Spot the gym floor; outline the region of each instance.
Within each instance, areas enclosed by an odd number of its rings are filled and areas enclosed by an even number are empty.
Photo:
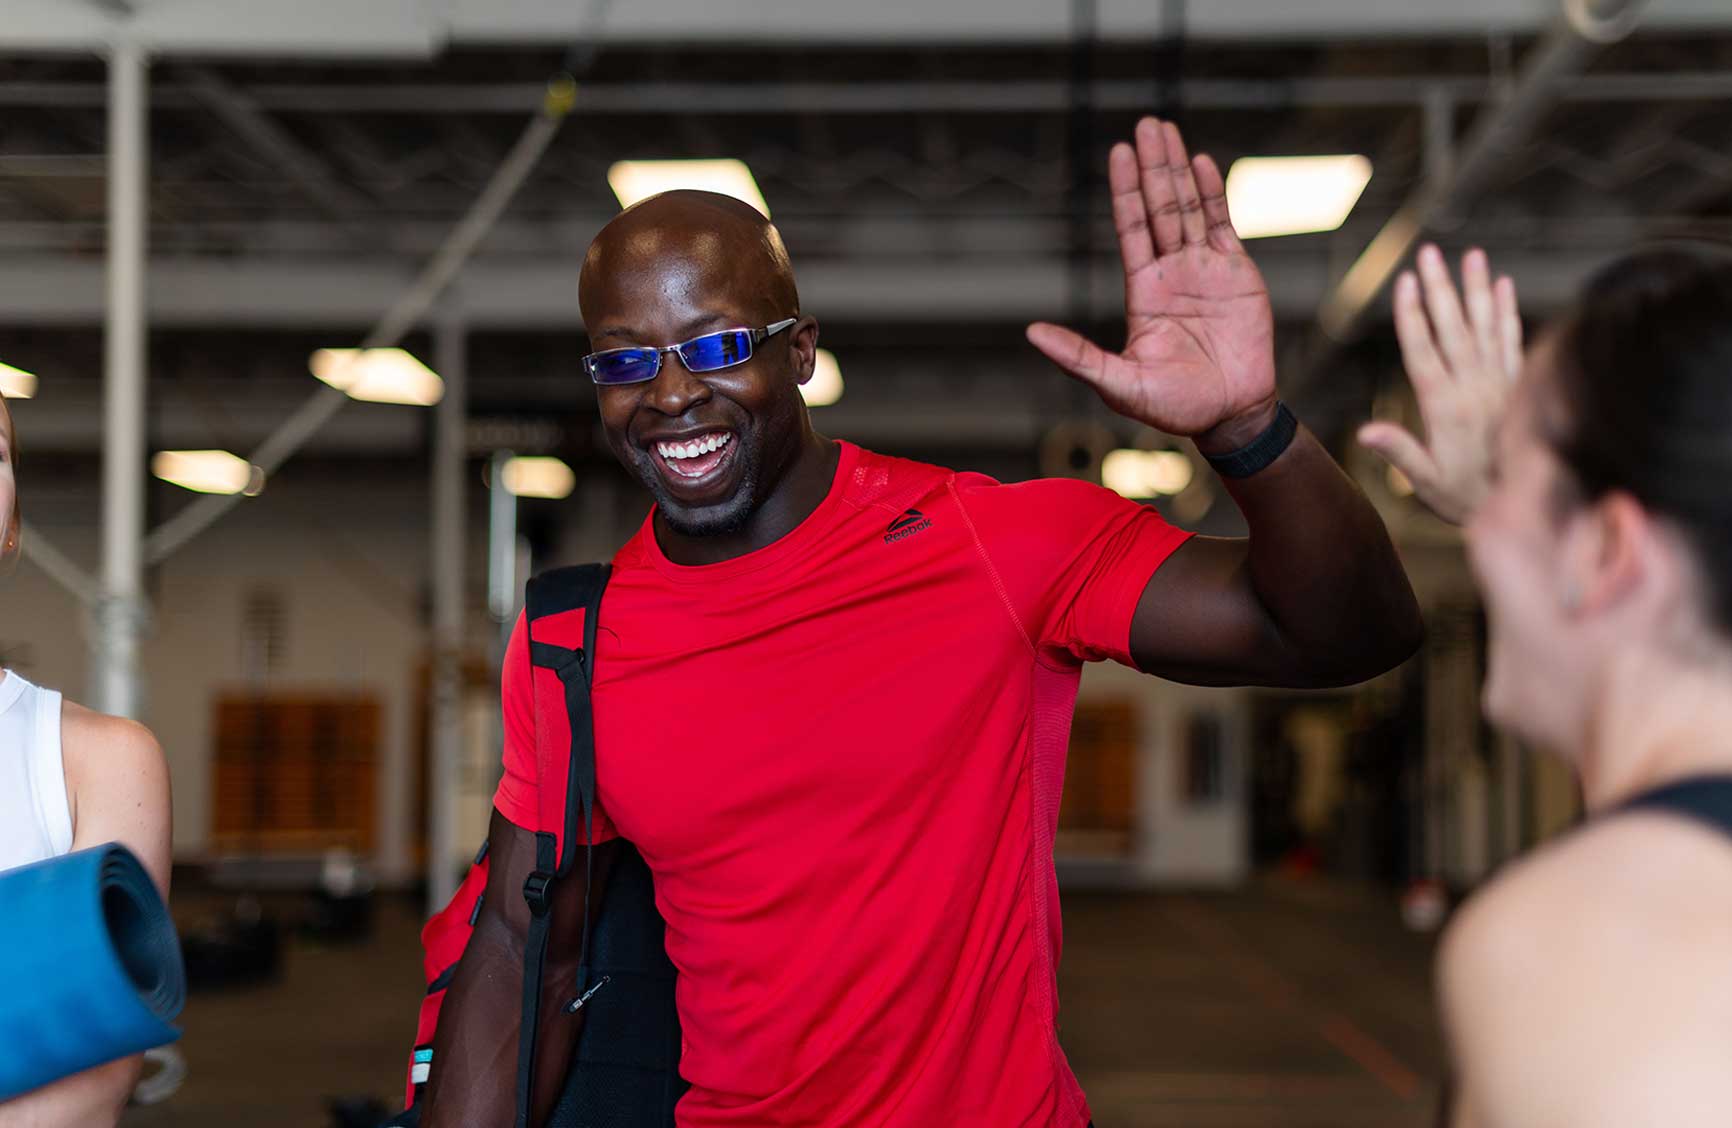
[[[1434,938],[1406,932],[1397,918],[1392,896],[1310,880],[1267,879],[1234,893],[1111,894],[1074,892],[1065,894],[1066,946],[1061,974],[1061,1040],[1088,1093],[1099,1128],[1419,1128],[1432,1122],[1442,1058],[1431,1005],[1429,968]],[[193,995],[183,1019],[189,1078],[166,1104],[128,1112],[125,1128],[331,1128],[326,1097],[372,1094],[396,1107],[420,984],[417,906],[396,897],[382,903],[374,934],[362,944],[337,946],[290,940],[280,981],[267,986]],[[178,915],[200,900],[177,895]]]

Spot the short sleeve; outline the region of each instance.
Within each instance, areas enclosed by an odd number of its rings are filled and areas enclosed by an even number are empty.
[[[1030,643],[1048,660],[1091,661],[1109,659],[1131,666],[1129,631],[1137,605],[1154,572],[1192,535],[1168,523],[1153,506],[1136,503],[1098,485],[1069,479],[1042,479],[1006,486],[972,475],[958,480],[958,497]]]
[[[501,707],[503,723],[502,774],[494,799],[494,806],[508,821],[521,828],[533,831],[545,829],[541,824],[533,700],[532,668],[529,659],[526,618],[519,614],[503,658],[501,681]],[[593,839],[598,843],[616,837],[617,833],[607,817],[598,796]]]

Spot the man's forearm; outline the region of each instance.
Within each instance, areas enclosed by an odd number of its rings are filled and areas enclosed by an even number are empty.
[[[1304,654],[1312,669],[1329,680],[1359,680],[1381,673],[1409,657],[1421,642],[1423,627],[1418,605],[1385,526],[1375,508],[1310,432],[1301,427],[1286,451],[1269,466],[1247,478],[1223,479],[1250,528],[1246,563],[1252,587],[1287,648]],[[1217,442],[1214,450],[1199,443],[1206,453],[1222,453]]]
[[[423,1128],[468,1128],[475,1125],[509,1125],[515,1117],[518,1046],[521,1021],[523,941],[502,924],[495,928],[478,927],[455,973],[440,1013],[422,1121]],[[561,1009],[572,996],[576,965],[549,962],[544,971],[536,1046],[537,1058],[533,1124],[543,1123],[556,1102],[582,1025],[582,1012],[567,1016]]]
[[[85,1071],[0,1104],[0,1128],[112,1128],[116,1123],[142,1071],[142,1057],[132,1056]]]

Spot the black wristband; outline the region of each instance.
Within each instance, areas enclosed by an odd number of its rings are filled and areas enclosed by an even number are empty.
[[[1206,460],[1222,476],[1228,478],[1245,478],[1263,470],[1281,456],[1290,445],[1297,432],[1297,420],[1285,404],[1278,402],[1275,419],[1264,431],[1244,447],[1222,455],[1205,455]]]

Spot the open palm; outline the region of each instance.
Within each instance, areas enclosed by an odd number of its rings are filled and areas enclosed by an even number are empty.
[[[1428,243],[1418,254],[1418,272],[1404,271],[1397,280],[1392,304],[1402,356],[1424,424],[1425,442],[1395,422],[1379,421],[1366,424],[1359,432],[1360,441],[1381,455],[1410,480],[1417,498],[1443,520],[1463,525],[1492,490],[1496,432],[1523,364],[1522,328],[1514,283],[1506,276],[1493,281],[1485,252],[1472,248],[1462,257],[1462,290],[1458,293],[1441,250]]]
[[[1122,353],[1109,353],[1072,330],[1044,322],[1029,326],[1028,339],[1061,368],[1092,385],[1115,412],[1175,435],[1199,435],[1223,423],[1268,410],[1275,398],[1272,308],[1264,281],[1232,228],[1221,171],[1207,154],[1191,160],[1176,126],[1146,117],[1136,126],[1135,145],[1115,144],[1109,159],[1109,179],[1125,277],[1127,337]]]

